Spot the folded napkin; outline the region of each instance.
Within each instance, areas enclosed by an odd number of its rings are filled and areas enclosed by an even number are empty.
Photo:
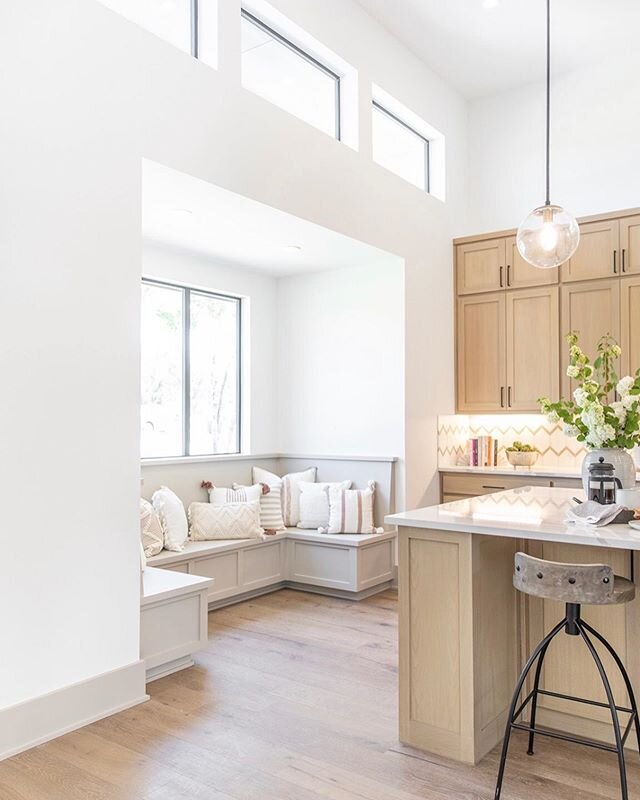
[[[566,522],[586,524],[597,526],[603,526],[612,522],[615,518],[623,509],[623,505],[615,504],[603,505],[595,501],[587,501],[573,507],[568,511]]]

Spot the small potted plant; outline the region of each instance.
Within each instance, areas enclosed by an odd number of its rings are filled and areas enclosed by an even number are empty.
[[[521,466],[529,468],[535,464],[538,458],[539,452],[537,448],[531,445],[523,443],[519,441],[514,441],[512,445],[506,449],[507,461],[515,468]]]

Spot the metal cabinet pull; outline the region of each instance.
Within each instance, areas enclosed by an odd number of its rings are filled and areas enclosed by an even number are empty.
[[[500,390],[500,407],[504,409],[504,393],[505,387],[501,385]]]
[[[504,282],[503,284],[503,279],[504,267],[500,265],[499,272],[499,284],[500,288],[503,288]]]
[[[616,262],[617,256],[617,252],[615,249],[613,252],[613,270],[614,274],[617,274],[617,260]]]
[[[626,249],[623,248],[621,251],[621,269],[624,274],[626,271],[625,257],[626,255]]]
[[[508,407],[511,407],[512,405],[512,388],[510,385],[508,388],[508,402],[507,400]]]
[[[507,265],[507,286],[508,288],[511,284],[511,279],[510,275],[511,265]]]
[[[504,486],[490,485],[482,485],[483,490],[484,489],[489,489],[504,490],[505,488]]]

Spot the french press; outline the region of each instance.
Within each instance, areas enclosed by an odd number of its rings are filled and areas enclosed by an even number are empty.
[[[623,489],[620,479],[614,476],[615,467],[610,463],[605,462],[604,457],[600,457],[597,463],[593,463],[589,465],[589,486],[588,499],[603,504],[614,504],[616,501],[616,494],[617,488]]]

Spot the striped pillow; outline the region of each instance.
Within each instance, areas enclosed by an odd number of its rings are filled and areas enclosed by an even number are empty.
[[[263,485],[269,490],[264,493],[262,484],[256,484],[261,488],[260,501],[260,524],[265,530],[272,531],[279,531],[285,529],[282,511],[281,496],[281,487],[278,486],[270,487],[266,484]],[[255,487],[244,487],[234,483],[233,489],[239,491],[245,488],[250,489]]]
[[[241,503],[252,502],[260,499],[262,494],[262,487],[259,483],[252,486],[241,486],[234,484],[232,488],[217,487],[213,486],[208,489],[210,503],[216,505],[223,505],[229,503]]]
[[[383,529],[374,527],[373,508],[375,493],[375,481],[369,481],[367,489],[361,490],[345,490],[334,486],[329,489],[329,524],[327,528],[319,528],[319,532],[332,534],[341,533],[367,534],[382,533]]]
[[[290,473],[281,478],[273,473],[258,467],[253,467],[252,474],[253,483],[265,483],[270,486],[272,490],[280,487],[282,492],[281,496],[284,525],[289,526],[296,526],[300,520],[299,500],[300,494],[299,482],[315,482],[317,478],[317,467],[312,467],[298,473]]]

